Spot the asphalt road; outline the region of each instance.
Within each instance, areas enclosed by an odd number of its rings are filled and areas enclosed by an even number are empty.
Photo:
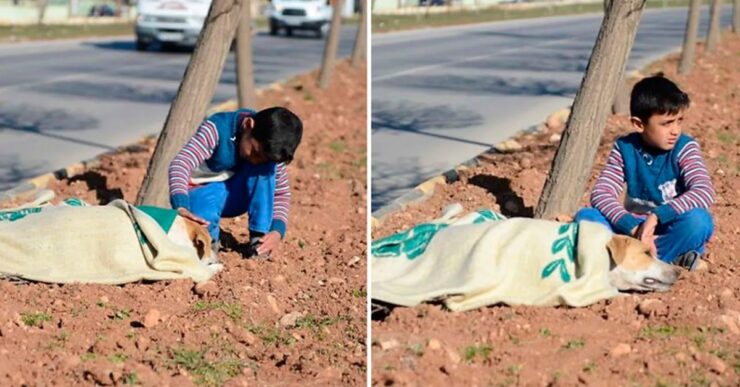
[[[193,50],[179,50],[175,52],[136,52],[132,37],[106,39],[8,44],[0,45],[0,173],[0,191],[12,187],[25,179],[49,172],[130,143],[146,135],[159,133]],[[254,40],[254,71],[257,85],[262,86],[319,67],[323,53],[324,41],[306,35],[290,38],[259,33]],[[226,64],[213,101],[217,103],[236,96],[234,60],[232,53]],[[357,27],[347,26],[342,29],[339,56],[350,55]]]
[[[584,15],[501,22],[459,27],[373,35],[372,51],[372,208],[377,209],[423,181],[475,156],[519,131],[541,122],[551,112],[570,105],[578,89],[601,23],[602,15]],[[687,8],[649,11],[644,13],[629,60],[628,70],[638,69],[682,45],[687,13]],[[703,7],[700,34],[704,36],[708,23],[708,7]],[[723,7],[723,26],[730,25],[731,7]]]

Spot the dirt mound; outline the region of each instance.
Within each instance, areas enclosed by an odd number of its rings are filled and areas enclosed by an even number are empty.
[[[0,280],[0,385],[49,385],[98,384],[189,385],[194,383],[240,385],[261,385],[315,383],[360,385],[366,381],[366,214],[366,69],[354,69],[343,62],[335,71],[330,89],[320,91],[314,86],[316,73],[297,77],[281,87],[266,92],[260,96],[260,107],[280,105],[293,109],[304,120],[304,140],[288,170],[293,196],[288,234],[271,260],[246,260],[241,257],[248,241],[245,216],[222,222],[224,271],[208,282],[195,287],[187,280],[129,284],[125,286],[16,284]],[[150,139],[123,153],[103,157],[100,166],[51,186],[61,198],[80,197],[91,203],[103,204],[120,197],[133,202],[155,143]]]
[[[450,313],[435,305],[394,309],[384,321],[372,321],[373,384],[522,385],[740,385],[740,283],[738,279],[737,239],[740,235],[740,59],[740,38],[725,33],[722,47],[713,58],[699,52],[696,66],[689,76],[676,75],[677,57],[673,56],[651,65],[644,74],[662,71],[688,92],[693,101],[683,129],[700,141],[717,193],[717,202],[712,209],[715,219],[715,234],[708,247],[709,270],[685,274],[669,293],[632,295],[607,301],[583,309],[515,307],[491,307],[463,313]],[[560,136],[545,130],[540,133],[525,135],[517,139],[524,149],[510,154],[487,154],[481,166],[464,171],[459,182],[439,187],[429,201],[392,216],[373,232],[375,238],[385,236],[419,222],[438,217],[443,207],[452,202],[460,202],[468,210],[487,206],[510,216],[532,216]],[[614,116],[608,120],[589,187],[603,166],[614,139],[631,131],[627,118]],[[582,199],[585,206],[588,200],[587,192]]]

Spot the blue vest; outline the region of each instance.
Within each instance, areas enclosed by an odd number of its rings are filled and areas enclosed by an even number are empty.
[[[240,164],[238,147],[240,124],[238,117],[245,112],[253,116],[256,112],[249,109],[240,109],[233,112],[226,112],[216,113],[208,117],[207,120],[212,122],[218,132],[218,142],[211,157],[204,162],[212,172],[219,172],[227,170],[233,170]],[[274,165],[277,163],[271,162],[267,162]]]
[[[628,197],[625,204],[628,210],[634,212],[644,212],[648,208],[659,206],[679,195],[687,190],[685,183],[681,177],[678,160],[678,156],[687,143],[693,140],[689,135],[681,134],[672,150],[666,151],[649,148],[645,146],[639,133],[633,133],[616,140],[624,162],[624,171]],[[646,208],[633,208],[637,206]]]

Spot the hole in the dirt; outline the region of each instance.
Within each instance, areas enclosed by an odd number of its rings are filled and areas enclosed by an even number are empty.
[[[123,199],[123,191],[119,188],[109,189],[107,185],[107,177],[95,171],[88,171],[84,173],[70,178],[69,177],[68,182],[71,183],[78,181],[82,181],[86,183],[89,189],[95,191],[100,205],[105,205],[116,199]]]
[[[144,326],[142,322],[136,321],[132,321],[130,324],[131,327],[136,328],[144,328]]]
[[[500,206],[500,210],[503,215],[509,217],[533,217],[534,211],[533,207],[529,207],[525,206],[523,198],[517,195],[512,189],[510,179],[489,175],[479,174],[468,179],[469,183],[485,189],[495,197]]]

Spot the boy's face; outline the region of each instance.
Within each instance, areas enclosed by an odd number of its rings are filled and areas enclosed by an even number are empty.
[[[242,135],[238,143],[239,155],[241,159],[247,160],[252,164],[260,164],[268,161],[261,148],[261,144],[251,135],[254,128],[254,120],[251,118],[245,118],[242,123]]]
[[[642,122],[638,117],[632,117],[631,120],[633,125],[641,134],[643,140],[647,145],[666,151],[673,149],[680,135],[682,130],[681,126],[686,112],[683,110],[675,114],[654,114],[649,118],[647,123]]]

